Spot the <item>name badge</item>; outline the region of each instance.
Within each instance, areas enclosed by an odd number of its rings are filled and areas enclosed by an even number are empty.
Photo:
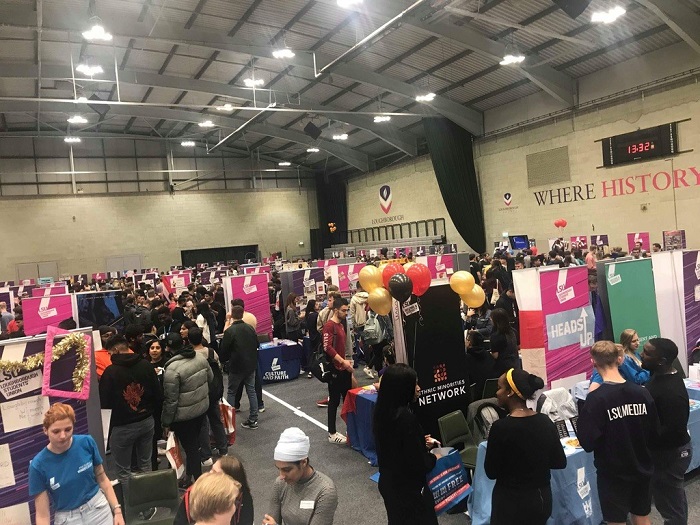
[[[300,503],[300,509],[308,509],[313,510],[316,503],[312,500],[302,500]]]

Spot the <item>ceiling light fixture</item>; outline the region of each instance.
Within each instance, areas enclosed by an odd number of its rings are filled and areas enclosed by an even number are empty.
[[[607,11],[602,11],[594,12],[591,17],[591,22],[596,23],[601,23],[608,24],[612,23],[626,13],[625,9],[619,6],[617,6]]]
[[[387,115],[375,115],[374,118],[374,123],[378,123],[387,122],[391,120],[391,116]]]
[[[94,75],[103,73],[103,68],[99,65],[91,66],[86,63],[78,65],[75,69],[76,71],[84,74],[84,75],[92,77]]]
[[[282,167],[286,167],[291,166],[291,163],[289,162],[283,161],[278,163],[278,166]]]
[[[210,120],[206,120],[204,121],[199,123],[198,126],[204,128],[210,128],[215,126],[215,124]]]
[[[254,87],[261,86],[265,83],[263,79],[247,78],[244,81],[245,86],[250,87]]]
[[[347,8],[359,5],[363,3],[363,0],[337,0],[337,4],[338,6],[343,8]]]
[[[181,142],[181,146],[186,147],[195,147],[195,142],[190,140],[186,140]]]
[[[97,23],[88,30],[82,33],[83,38],[89,41],[104,41],[108,42],[112,40],[113,36],[109,33],[105,31],[104,27],[99,23]]]
[[[81,141],[80,137],[70,136],[68,136],[64,138],[64,142],[69,143],[80,143]]]
[[[308,153],[318,153],[320,151],[319,148],[311,147],[313,148],[309,148],[305,151]]]
[[[77,103],[88,103],[88,98],[83,94],[82,94],[78,96],[78,98],[74,101]]]
[[[67,121],[71,124],[84,124],[88,122],[88,120],[80,115],[75,115],[75,116],[68,118]]]
[[[217,106],[216,109],[218,111],[232,111],[234,108],[233,104],[227,103],[222,106]]]
[[[333,140],[342,141],[346,140],[348,139],[348,135],[347,133],[343,133],[341,134],[333,135]]]
[[[291,49],[285,47],[274,51],[273,52],[272,54],[274,58],[279,59],[292,58],[296,55],[295,54]]]
[[[499,63],[504,66],[522,63],[526,57],[521,54],[506,54],[503,59]]]
[[[435,99],[436,96],[435,93],[428,93],[428,94],[416,96],[416,101],[419,102],[429,102]]]

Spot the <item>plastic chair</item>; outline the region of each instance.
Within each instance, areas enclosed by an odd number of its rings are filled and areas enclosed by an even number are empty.
[[[126,522],[130,525],[154,524],[163,525],[172,525],[180,503],[176,474],[173,469],[169,469],[133,475],[129,480],[125,496],[124,510]],[[158,508],[156,513],[151,520],[139,519],[139,514],[153,508]]]
[[[472,383],[470,386],[471,399],[474,400],[476,400],[478,396],[476,383]]]
[[[498,379],[487,379],[484,385],[482,399],[492,398],[496,397],[496,392],[498,389]]]
[[[478,445],[475,441],[470,431],[463,413],[459,409],[439,418],[438,425],[440,432],[443,446],[452,446],[460,444],[464,447],[459,451],[464,465],[468,468],[472,469],[476,468],[476,464]]]

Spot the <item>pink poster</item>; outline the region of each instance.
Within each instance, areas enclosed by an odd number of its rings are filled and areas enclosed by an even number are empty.
[[[649,232],[639,232],[635,233],[628,233],[627,236],[628,248],[628,252],[632,252],[635,248],[636,243],[640,242],[642,250],[649,252],[651,251],[650,238]]]
[[[108,276],[108,274],[106,273],[95,273],[93,274],[92,275],[92,280],[97,281],[102,281],[107,280]]]
[[[49,287],[41,288],[35,288],[31,290],[32,297],[44,297],[54,295],[61,295],[69,293],[68,286],[64,284],[56,284]]]
[[[256,274],[264,274],[269,276],[270,272],[271,271],[269,265],[264,265],[266,266],[261,266],[245,267],[244,269],[244,273],[245,275]]]
[[[431,273],[432,280],[448,280],[455,270],[455,255],[427,255],[427,266]]]
[[[191,272],[183,272],[176,275],[163,275],[161,281],[164,286],[166,295],[173,293],[178,296],[187,289],[187,287],[191,282]]]
[[[238,276],[225,278],[225,285],[230,278],[230,298],[238,298],[243,299],[245,306],[245,311],[252,313],[257,318],[257,333],[272,336],[272,322],[268,290],[268,279],[266,274],[253,274],[252,275]],[[230,311],[230,303],[226,308]]]
[[[330,259],[326,260],[318,260],[317,263],[317,267],[321,268],[325,268],[330,266],[334,266],[338,264],[337,259]]]
[[[542,303],[542,313],[544,320],[544,339],[547,379],[548,383],[580,374],[589,374],[591,369],[589,349],[594,339],[595,320],[589,298],[588,279],[588,269],[584,266],[540,271],[540,287]]]
[[[73,295],[68,294],[64,295],[54,295],[43,297],[37,297],[27,298],[22,301],[24,320],[24,331],[27,336],[34,335],[46,332],[48,326],[57,326],[60,322],[73,317],[73,310],[72,303]]]
[[[363,263],[356,264],[352,264],[338,265],[338,284],[341,292],[350,292],[355,290],[357,282],[359,281],[359,271],[366,265]]]
[[[571,250],[583,250],[587,249],[588,245],[588,236],[571,236],[570,240],[571,244]]]

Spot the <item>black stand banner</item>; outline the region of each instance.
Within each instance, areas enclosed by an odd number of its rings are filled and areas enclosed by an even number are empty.
[[[406,346],[409,364],[416,370],[421,391],[415,410],[424,430],[435,438],[440,439],[437,422],[438,418],[456,410],[462,410],[466,416],[467,407],[471,400],[465,353],[462,323],[459,310],[460,297],[447,284],[430,287],[428,291],[419,299],[420,311],[405,318]]]

